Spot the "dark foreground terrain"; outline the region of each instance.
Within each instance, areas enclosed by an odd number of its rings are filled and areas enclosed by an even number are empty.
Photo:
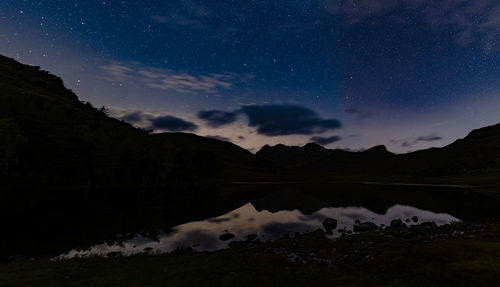
[[[0,286],[500,286],[500,223],[476,224],[465,224],[461,223],[437,228],[409,228],[370,232],[357,235],[345,236],[335,241],[326,239],[320,231],[310,234],[264,243],[238,243],[228,249],[216,252],[195,252],[185,249],[167,255],[80,259],[52,261],[47,258],[18,258],[0,264]]]

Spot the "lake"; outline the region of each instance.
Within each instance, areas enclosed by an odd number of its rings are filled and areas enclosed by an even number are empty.
[[[276,192],[244,205],[223,215],[203,220],[190,222],[173,227],[168,233],[161,233],[153,239],[142,235],[137,235],[131,239],[94,245],[89,250],[73,250],[56,258],[65,259],[76,257],[130,255],[143,253],[156,254],[170,252],[180,248],[191,248],[198,251],[213,251],[228,248],[232,242],[259,240],[263,242],[278,239],[287,235],[291,236],[312,232],[319,229],[326,231],[325,236],[334,239],[344,235],[355,234],[364,229],[381,229],[396,225],[409,227],[423,224],[439,226],[456,222],[460,222],[460,219],[448,213],[436,212],[401,204],[394,204],[382,212],[377,212],[361,206],[333,207],[314,197],[293,191],[286,192]]]

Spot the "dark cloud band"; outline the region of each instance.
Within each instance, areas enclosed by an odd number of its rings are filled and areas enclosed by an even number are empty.
[[[277,136],[298,134],[301,135],[310,135],[340,128],[342,123],[336,119],[322,119],[317,113],[310,109],[302,106],[294,105],[253,105],[241,107],[239,110],[232,112],[225,112],[213,110],[211,111],[202,111],[198,113],[198,117],[206,122],[210,127],[218,127],[235,122],[237,114],[244,114],[248,119],[248,125],[257,129],[258,134],[269,136]]]
[[[342,138],[338,136],[325,137],[317,136],[313,136],[315,137],[311,137],[310,141],[314,142],[321,145],[327,145],[341,140]]]
[[[230,124],[236,121],[236,113],[232,112],[226,112],[214,110],[209,110],[211,111],[201,111],[197,113],[198,118],[203,120],[206,121],[206,122],[208,126],[216,128],[225,125]]]
[[[196,124],[183,120],[183,119],[168,115],[166,116],[158,117],[151,120],[152,126],[153,129],[157,129],[180,132],[181,131],[193,131],[197,129],[198,128]]]

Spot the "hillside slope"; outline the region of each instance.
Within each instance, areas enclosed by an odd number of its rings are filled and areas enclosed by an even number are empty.
[[[500,124],[494,125],[474,130],[468,134],[465,138],[458,140],[442,148],[434,148],[401,155],[398,156],[398,162],[396,166],[400,171],[420,175],[432,175],[436,176],[447,175],[461,175],[466,176],[472,173],[478,174],[495,172],[498,173],[500,179]]]

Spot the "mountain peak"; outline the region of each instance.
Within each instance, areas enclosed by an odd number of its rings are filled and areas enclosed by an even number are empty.
[[[500,134],[500,123],[498,124],[481,128],[472,130],[464,139],[479,138],[483,138],[491,136],[496,136]]]
[[[363,152],[363,153],[368,154],[391,154],[391,155],[393,154],[389,151],[388,150],[385,145],[378,145],[371,148],[370,148]]]
[[[326,149],[322,146],[318,144],[313,142],[310,142],[308,143],[302,147],[309,150],[324,150]]]

